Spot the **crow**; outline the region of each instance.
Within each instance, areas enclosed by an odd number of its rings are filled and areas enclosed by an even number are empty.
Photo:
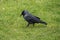
[[[33,24],[33,27],[35,23],[41,23],[47,25],[47,23],[41,20],[39,17],[35,16],[34,16],[27,11],[28,10],[23,10],[20,16],[24,15],[23,16],[23,18],[28,22],[27,26],[28,28],[29,24]]]

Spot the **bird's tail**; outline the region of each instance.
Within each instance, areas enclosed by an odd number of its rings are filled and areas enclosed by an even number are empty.
[[[47,23],[41,20],[40,19],[40,23],[47,25]]]

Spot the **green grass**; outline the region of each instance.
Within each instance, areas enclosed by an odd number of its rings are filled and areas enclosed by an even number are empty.
[[[60,0],[0,0],[0,40],[60,40]],[[31,24],[29,27],[26,27],[27,23],[23,18],[24,17],[20,17],[20,15],[22,11],[23,10],[27,10],[33,15],[40,17],[40,18],[48,23],[48,25],[46,26],[42,24],[35,24],[34,28]]]

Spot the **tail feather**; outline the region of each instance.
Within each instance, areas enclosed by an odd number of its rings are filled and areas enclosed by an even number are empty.
[[[40,23],[47,25],[47,23],[41,20]]]

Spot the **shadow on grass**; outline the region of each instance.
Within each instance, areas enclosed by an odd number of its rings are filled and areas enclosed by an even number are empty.
[[[26,25],[21,27],[21,28],[46,28],[48,26],[46,25],[41,25],[37,24],[39,25],[33,25],[35,26],[31,25],[28,25],[30,26],[26,27]]]

